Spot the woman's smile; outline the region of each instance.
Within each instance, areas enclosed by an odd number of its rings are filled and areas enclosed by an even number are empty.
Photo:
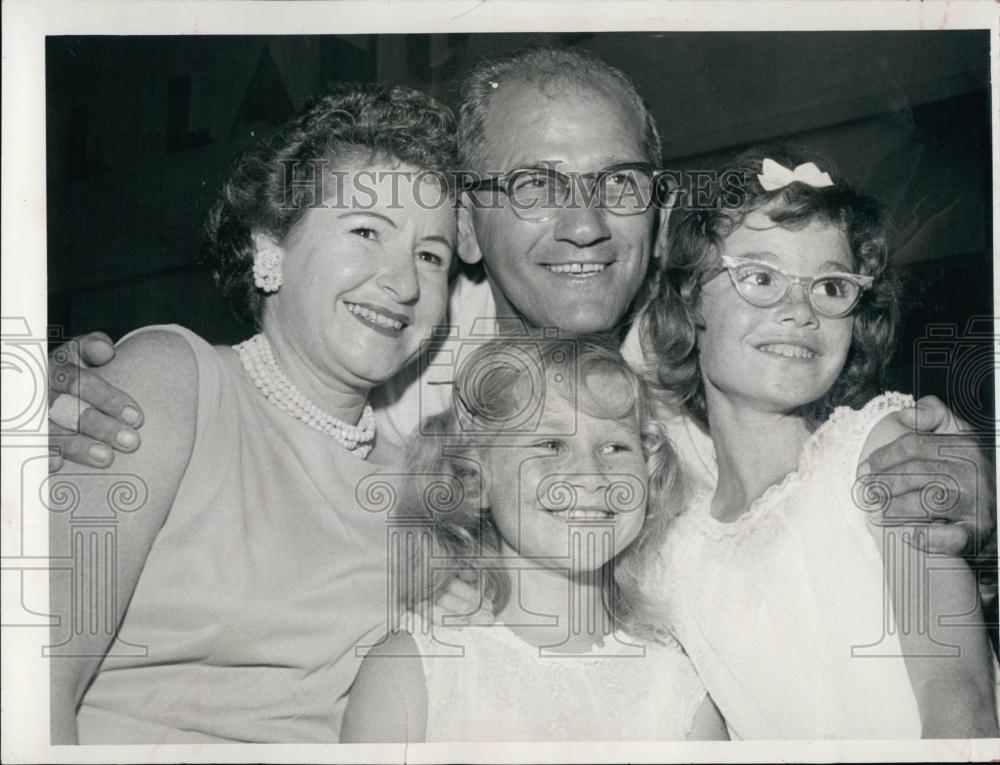
[[[411,322],[409,317],[386,308],[369,303],[355,303],[345,300],[344,303],[348,311],[358,319],[364,325],[373,330],[391,337],[398,337]]]

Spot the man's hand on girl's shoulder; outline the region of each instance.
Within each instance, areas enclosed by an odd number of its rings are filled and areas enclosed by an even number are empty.
[[[891,493],[891,500],[874,523],[886,525],[918,525],[924,527],[927,533],[910,535],[912,539],[926,541],[927,550],[932,553],[977,558],[995,551],[996,499],[994,468],[986,458],[971,427],[953,414],[945,404],[934,396],[919,399],[915,408],[903,410],[893,415],[902,427],[898,437],[873,451],[859,468],[859,474],[870,473],[879,474],[881,485]]]

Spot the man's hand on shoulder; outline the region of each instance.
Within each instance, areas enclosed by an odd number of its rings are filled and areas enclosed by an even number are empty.
[[[105,333],[91,333],[80,338],[66,342],[50,354],[48,369],[49,390],[50,450],[49,471],[57,472],[65,460],[94,468],[107,468],[114,462],[114,451],[133,452],[141,445],[138,430],[143,422],[143,411],[131,396],[107,382],[101,374],[89,368],[105,366],[115,358],[115,347]]]
[[[928,533],[911,535],[913,539],[925,540],[929,552],[976,558],[995,549],[996,503],[994,469],[983,453],[971,428],[954,415],[939,399],[929,396],[919,400],[916,407],[894,414],[898,436],[873,450],[859,468],[859,474],[878,473],[880,482],[891,494],[891,501],[878,519],[873,517],[873,522],[886,525],[920,525]]]

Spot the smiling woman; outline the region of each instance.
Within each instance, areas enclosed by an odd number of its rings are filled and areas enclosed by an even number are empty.
[[[379,441],[367,392],[405,366],[444,315],[456,225],[452,204],[426,205],[424,200],[452,197],[445,178],[452,167],[454,127],[450,111],[413,90],[372,86],[345,86],[329,94],[258,149],[241,158],[208,220],[206,254],[220,287],[240,314],[253,318],[261,332],[233,348],[215,347],[177,325],[143,329],[121,341],[107,378],[143,397],[149,443],[119,464],[149,489],[143,510],[123,519],[118,529],[119,589],[104,595],[129,605],[114,634],[87,635],[75,646],[80,657],[56,663],[50,676],[54,743],[171,743],[197,741],[336,742],[348,688],[357,670],[353,647],[370,631],[383,629],[385,606],[384,517],[360,510],[354,500],[357,481],[398,458],[392,447]],[[85,504],[103,502],[100,475],[81,468],[71,478]],[[51,596],[56,613],[70,613],[70,590],[55,581]],[[50,523],[54,552],[69,539],[68,518]],[[150,646],[145,658],[119,658],[117,645]],[[55,627],[53,643],[65,642],[64,627]]]
[[[340,167],[346,174],[324,206],[308,210],[280,244],[271,240],[266,243],[283,254],[284,286],[268,298],[262,324],[282,368],[308,375],[302,363],[322,365],[322,381],[306,381],[320,398],[324,388],[343,394],[385,381],[418,351],[421,342],[429,338],[431,327],[443,317],[447,298],[447,279],[455,236],[455,215],[452,206],[424,207],[419,203],[420,167],[397,162],[363,163],[360,156]],[[355,209],[363,192],[371,194],[371,201]]]

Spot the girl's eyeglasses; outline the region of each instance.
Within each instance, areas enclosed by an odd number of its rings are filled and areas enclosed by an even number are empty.
[[[734,285],[741,297],[754,306],[765,308],[774,306],[783,301],[794,283],[801,284],[810,305],[816,313],[828,318],[840,318],[850,313],[856,306],[863,292],[872,286],[875,277],[850,273],[836,272],[821,274],[812,277],[792,275],[775,265],[759,261],[722,256],[722,268],[709,272],[703,282],[711,281],[724,270],[728,271]]]

